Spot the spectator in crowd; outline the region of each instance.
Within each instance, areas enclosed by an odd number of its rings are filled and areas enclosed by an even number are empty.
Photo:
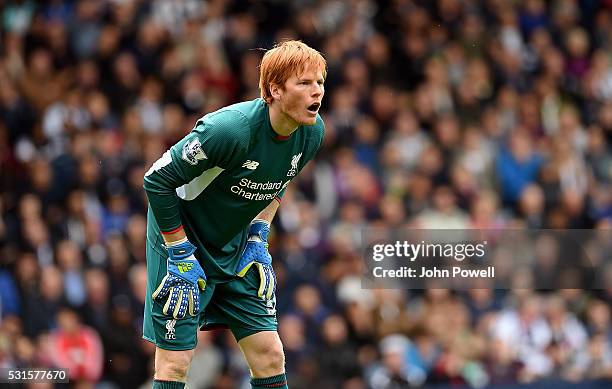
[[[68,376],[71,381],[81,382],[81,381],[93,383],[98,381],[102,375],[103,355],[102,343],[97,333],[90,328],[82,325],[76,313],[70,309],[66,308],[62,308],[56,315],[57,329],[51,332],[48,344],[48,352],[54,366],[68,369]]]

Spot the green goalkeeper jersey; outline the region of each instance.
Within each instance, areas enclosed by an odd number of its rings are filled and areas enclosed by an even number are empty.
[[[246,241],[248,224],[277,197],[281,198],[287,185],[316,153],[321,145],[324,133],[324,124],[319,115],[313,126],[302,125],[288,137],[279,136],[271,127],[267,104],[261,98],[229,106],[208,114],[198,120],[190,133],[161,156],[144,176],[144,186],[149,202],[147,238],[155,248],[163,242],[160,231],[169,232],[183,226],[189,240],[198,248],[196,254],[209,279],[223,280],[234,276],[235,267]]]

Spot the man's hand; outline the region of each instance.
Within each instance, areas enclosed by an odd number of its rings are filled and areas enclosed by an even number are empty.
[[[176,319],[182,319],[188,311],[190,316],[194,316],[199,313],[200,303],[200,299],[199,292],[205,288],[206,284],[206,276],[200,264],[193,254],[197,250],[195,246],[185,239],[180,242],[166,245],[169,256],[167,263],[167,273],[157,288],[152,295],[153,299],[162,299],[169,294],[166,302],[163,308],[163,313]]]
[[[263,220],[254,220],[249,227],[248,240],[246,246],[237,266],[236,274],[241,277],[245,275],[252,265],[256,266],[259,272],[260,278],[260,286],[258,292],[258,297],[267,299],[271,299],[276,289],[276,277],[272,265],[272,258],[268,251],[268,244],[267,240],[270,230],[268,222]]]

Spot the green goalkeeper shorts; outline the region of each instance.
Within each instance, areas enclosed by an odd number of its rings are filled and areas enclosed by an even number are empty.
[[[193,317],[188,315],[184,318],[176,320],[163,314],[162,310],[165,298],[160,301],[152,299],[151,295],[166,274],[167,252],[166,254],[159,243],[156,247],[147,240],[147,287],[144,311],[143,332],[143,338],[153,343],[159,348],[167,350],[190,350],[196,347],[198,329],[205,330],[220,328],[229,328],[238,342],[245,337],[261,331],[277,331],[277,324],[275,304],[275,296],[270,300],[263,300],[257,296],[259,285],[259,273],[254,265],[243,278],[237,277],[225,282],[216,282],[208,279],[205,290],[200,292],[200,313]]]

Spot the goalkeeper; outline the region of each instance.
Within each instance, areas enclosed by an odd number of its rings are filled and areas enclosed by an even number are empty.
[[[162,155],[145,174],[144,186],[149,202],[147,237],[147,297],[144,314],[143,337],[156,345],[153,388],[183,388],[197,341],[197,331],[217,327],[229,328],[238,342],[250,369],[252,388],[287,388],[282,345],[278,335],[275,305],[276,280],[267,246],[270,224],[278,208],[287,185],[316,153],[321,145],[325,126],[318,113],[324,93],[326,62],[320,53],[301,42],[287,41],[266,52],[261,62],[259,83],[261,98],[228,106],[199,119],[190,133]]]

